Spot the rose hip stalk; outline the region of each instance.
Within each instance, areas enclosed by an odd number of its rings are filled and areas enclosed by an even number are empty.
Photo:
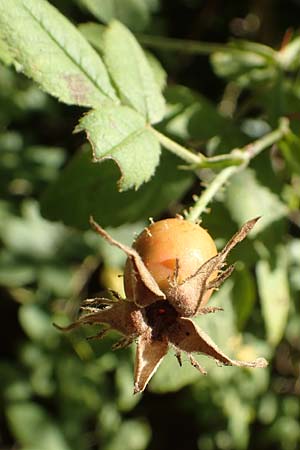
[[[68,331],[82,325],[107,324],[95,337],[100,338],[112,328],[125,336],[113,346],[119,349],[137,341],[134,381],[134,393],[142,392],[171,346],[181,366],[181,351],[187,354],[192,365],[205,375],[205,370],[191,354],[195,353],[203,353],[213,358],[219,363],[232,366],[262,368],[267,366],[267,362],[263,357],[252,361],[240,361],[234,360],[225,355],[210,338],[210,337],[194,324],[191,318],[203,314],[215,312],[223,308],[205,306],[213,291],[218,288],[234,269],[232,265],[226,268],[226,257],[236,244],[243,240],[255,224],[258,219],[249,220],[231,239],[220,253],[217,252],[214,242],[208,233],[198,225],[179,218],[162,220],[152,224],[141,233],[131,248],[116,241],[91,218],[90,222],[94,229],[111,244],[117,246],[126,253],[127,257],[124,276],[125,300],[116,295],[116,300],[98,298],[86,300],[81,307],[85,314],[76,321],[61,330]]]

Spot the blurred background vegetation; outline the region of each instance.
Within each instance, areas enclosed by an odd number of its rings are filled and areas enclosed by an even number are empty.
[[[192,194],[199,193],[199,184],[190,172],[177,169],[180,162],[165,152],[155,177],[137,192],[118,193],[116,187],[118,172],[112,161],[92,166],[84,137],[72,132],[83,110],[61,104],[38,89],[36,85],[10,67],[1,48],[0,83],[0,242],[0,300],[1,322],[0,403],[1,449],[52,450],[156,450],[180,448],[192,450],[269,449],[295,450],[300,447],[300,230],[300,142],[298,137],[300,112],[300,57],[298,33],[300,6],[299,0],[249,0],[241,2],[214,0],[105,0],[52,0],[53,4],[75,24],[96,22],[104,24],[114,17],[124,22],[152,52],[153,65],[162,85],[168,73],[165,93],[168,103],[168,115],[159,128],[179,142],[212,155],[246,144],[276,128],[279,117],[288,116],[293,130],[284,141],[259,155],[245,171],[233,178],[226,190],[222,190],[211,205],[211,213],[203,215],[203,224],[215,238],[220,248],[246,219],[260,215],[264,218],[254,234],[234,251],[233,259],[238,261],[234,274],[210,302],[224,307],[225,311],[201,320],[201,326],[229,353],[245,359],[264,355],[271,361],[268,369],[255,371],[220,367],[200,356],[210,375],[203,377],[186,362],[180,369],[171,351],[143,395],[133,396],[133,349],[110,351],[115,335],[98,342],[85,341],[91,330],[62,335],[52,326],[52,322],[66,323],[76,316],[81,300],[111,287],[121,292],[123,255],[103,242],[88,229],[87,217],[91,213],[121,241],[129,244],[151,216],[157,219],[175,214],[193,203]],[[233,51],[206,51],[190,49],[179,41],[170,49],[170,42],[156,36],[223,44],[234,39]],[[291,43],[295,43],[281,68],[273,62],[271,47],[278,52]],[[92,26],[81,25],[81,30],[92,42],[95,35]],[[211,172],[207,170],[200,175],[206,184],[211,180]]]

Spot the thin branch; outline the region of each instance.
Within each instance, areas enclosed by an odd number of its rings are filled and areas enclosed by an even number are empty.
[[[170,51],[174,51],[186,53],[201,54],[208,55],[215,52],[228,50],[228,45],[224,44],[212,43],[189,40],[177,39],[169,38],[161,36],[153,36],[141,34],[136,34],[138,41],[143,45],[148,47],[161,49]]]
[[[197,221],[201,215],[206,209],[208,204],[209,204],[216,194],[220,189],[227,181],[233,175],[239,170],[239,166],[229,166],[224,169],[220,172],[216,176],[207,188],[203,192],[200,197],[196,200],[195,204],[190,209],[187,215],[186,214],[186,219],[193,222]]]
[[[238,166],[234,165],[225,168],[219,172],[190,209],[186,215],[186,219],[194,222],[198,220],[216,194],[227,181],[236,173],[246,167],[252,159],[265,149],[276,143],[288,133],[289,129],[289,122],[287,118],[282,118],[279,122],[279,126],[277,130],[275,130],[250,144],[240,149],[234,149],[231,153],[235,152],[240,155],[244,155],[244,163]],[[208,163],[209,159],[208,157],[205,163]]]
[[[199,167],[207,158],[202,153],[197,153],[197,154],[169,138],[155,129],[151,127],[149,128],[157,138],[161,145],[186,162],[194,167]]]
[[[268,147],[272,145],[284,137],[289,131],[289,121],[286,117],[280,118],[278,129],[275,130],[267,134],[253,143],[247,145],[240,150],[245,154],[246,154],[249,160],[253,159],[256,156],[262,151]]]

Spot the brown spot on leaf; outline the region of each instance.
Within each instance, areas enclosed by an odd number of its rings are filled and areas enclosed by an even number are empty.
[[[85,79],[79,74],[71,74],[67,75],[62,75],[65,80],[69,89],[69,91],[75,102],[76,103],[80,105],[85,104],[88,102],[88,95],[90,91],[89,87]]]

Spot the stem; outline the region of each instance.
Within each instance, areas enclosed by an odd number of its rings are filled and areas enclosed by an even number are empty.
[[[238,166],[234,165],[225,168],[218,173],[208,187],[206,188],[186,215],[186,219],[194,222],[198,220],[207,207],[207,206],[221,188],[234,174],[248,166],[249,162],[256,156],[265,149],[269,147],[284,137],[284,135],[288,133],[289,129],[289,122],[287,118],[280,119],[278,129],[247,145],[240,149],[233,150],[231,153],[235,152],[245,156],[244,163]]]
[[[191,165],[184,168],[191,170],[195,170],[203,168],[222,168],[234,165],[235,166],[239,166],[249,162],[253,158],[266,148],[279,140],[289,131],[289,122],[287,118],[281,118],[280,120],[278,129],[249,144],[244,147],[234,149],[229,153],[217,155],[212,157],[207,157],[201,153],[196,153],[189,149],[179,144],[150,126],[150,130],[157,138],[161,145],[186,162]]]
[[[247,155],[249,160],[250,160],[256,156],[262,151],[268,147],[272,145],[284,137],[284,135],[288,133],[289,129],[289,120],[284,117],[280,119],[278,129],[273,131],[254,142],[243,147],[240,151]]]
[[[141,44],[149,47],[167,50],[172,51],[180,51],[185,53],[202,54],[210,54],[214,52],[228,50],[228,45],[222,44],[202,42],[190,40],[176,39],[159,36],[152,36],[141,34],[136,34],[137,38]]]
[[[219,190],[226,182],[229,178],[239,170],[239,166],[229,166],[224,169],[220,172],[216,176],[207,188],[203,192],[199,198],[198,198],[193,207],[190,208],[189,212],[186,216],[186,219],[193,222],[197,221],[198,219],[205,210],[210,202],[214,197]]]
[[[151,127],[152,132],[157,138],[161,145],[183,160],[190,164],[199,166],[207,158],[203,154],[199,153],[197,154],[181,145],[166,136],[155,129]]]

